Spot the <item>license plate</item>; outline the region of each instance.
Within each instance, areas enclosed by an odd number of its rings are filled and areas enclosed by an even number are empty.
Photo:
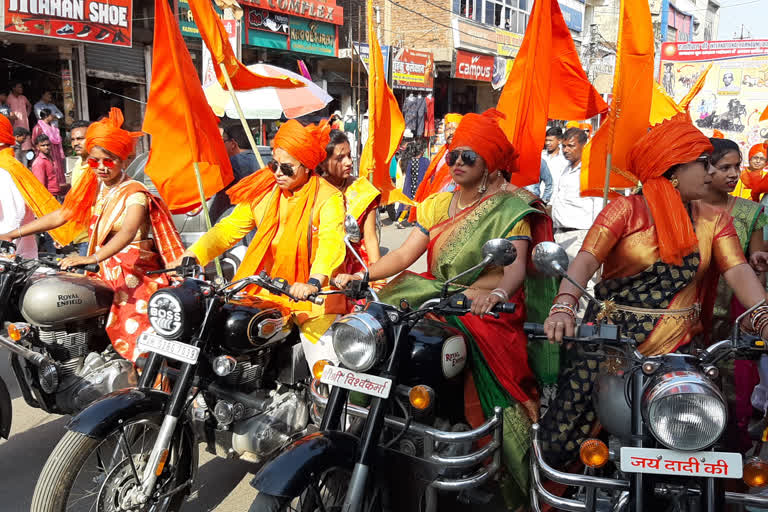
[[[620,454],[622,471],[630,473],[648,473],[683,476],[691,476],[725,478],[741,478],[743,472],[742,455],[738,453],[718,452],[682,452],[666,449],[657,449],[626,447],[622,447]]]
[[[193,364],[197,362],[200,351],[200,347],[195,347],[178,341],[170,340],[161,337],[151,333],[144,332],[139,336],[137,344],[140,352],[154,352],[169,358],[177,360],[184,363]]]
[[[373,396],[386,399],[390,394],[392,383],[390,379],[370,375],[330,365],[326,365],[320,380],[324,384],[341,387],[352,391],[356,391]]]

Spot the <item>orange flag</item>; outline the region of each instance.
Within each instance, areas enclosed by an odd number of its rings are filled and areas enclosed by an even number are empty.
[[[766,108],[761,115],[759,119],[759,121],[764,121],[768,120],[768,106],[766,106]]]
[[[397,149],[405,129],[405,122],[396,100],[386,81],[381,50],[375,30],[372,1],[367,1],[369,55],[369,84],[368,93],[369,115],[369,135],[360,157],[360,176],[364,178],[372,174],[372,184],[382,192],[382,204],[397,202],[413,204],[411,200],[393,185],[389,172],[390,163]]]
[[[626,171],[626,156],[634,144],[648,129],[652,102],[654,82],[654,37],[648,0],[622,0],[617,57],[613,88],[613,100],[608,118],[585,148],[582,157],[581,191],[583,196],[604,196],[607,154],[611,153],[610,188],[628,188],[636,185],[637,179]]]
[[[540,159],[548,119],[588,119],[607,110],[608,106],[589,82],[581,64],[572,39],[563,17],[557,0],[535,1],[522,44],[496,108],[507,115],[499,124],[520,154],[518,161],[519,172],[513,173],[511,182],[522,187],[539,181]]]
[[[223,23],[213,8],[211,0],[189,0],[189,7],[199,31],[202,39],[210,51],[217,77],[222,87],[227,90],[226,80],[221,73],[220,64],[223,62],[235,90],[247,90],[265,87],[290,88],[302,86],[302,82],[286,77],[270,77],[259,75],[247,69],[245,65],[236,58]]]
[[[649,116],[649,124],[653,126],[671,118],[680,113],[685,111],[681,106],[676,103],[665,91],[660,84],[654,82],[652,95],[651,110]]]
[[[712,62],[707,67],[700,75],[697,80],[694,84],[689,90],[685,97],[679,103],[680,107],[688,112],[690,104],[693,99],[700,91],[703,87],[708,73],[712,67]]]
[[[143,130],[153,136],[149,158],[145,170],[172,212],[181,213],[198,207],[201,201],[195,177],[193,163],[198,162],[206,198],[210,198],[233,180],[231,165],[218,126],[218,120],[207,103],[196,71],[176,21],[166,0],[155,0],[155,23],[152,77]]]

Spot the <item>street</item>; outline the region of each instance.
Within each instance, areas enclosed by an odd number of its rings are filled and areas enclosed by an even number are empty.
[[[50,415],[28,406],[20,395],[19,389],[10,369],[6,354],[2,354],[0,365],[0,374],[7,384],[13,401],[13,422],[10,440],[0,440],[0,494],[2,501],[0,508],[3,512],[28,511],[37,479],[49,455],[64,432],[68,417]],[[252,464],[213,457],[200,445],[200,463],[197,481],[185,509],[191,511],[224,511],[245,510],[249,507],[255,492],[249,485],[253,472],[259,468]],[[382,247],[398,248],[410,231],[397,229],[392,225],[385,225],[382,230]],[[425,256],[411,268],[418,271],[425,270]]]

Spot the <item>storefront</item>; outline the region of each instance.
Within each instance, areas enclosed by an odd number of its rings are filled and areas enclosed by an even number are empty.
[[[453,102],[456,111],[461,113],[472,112],[481,112],[495,105],[493,90],[491,84],[493,80],[495,60],[493,56],[479,54],[462,50],[455,50],[451,72],[451,78],[455,79],[453,86]]]

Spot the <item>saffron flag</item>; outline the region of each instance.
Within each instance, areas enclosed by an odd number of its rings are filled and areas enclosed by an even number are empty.
[[[368,93],[369,115],[369,135],[360,157],[360,176],[365,178],[371,175],[371,181],[376,188],[382,192],[382,204],[397,202],[413,204],[401,191],[395,188],[389,173],[390,162],[397,150],[405,128],[403,115],[393,94],[386,81],[386,74],[384,70],[383,58],[374,25],[372,0],[368,0],[367,7],[369,54],[369,84]]]
[[[535,1],[523,41],[496,108],[507,116],[498,122],[520,155],[517,164],[519,171],[512,174],[512,183],[522,187],[539,181],[540,159],[548,119],[587,119],[608,110],[608,106],[589,82],[581,64],[568,28],[564,20],[557,0]]]
[[[768,106],[766,106],[766,108],[761,115],[759,119],[759,121],[764,121],[768,120]]]
[[[670,119],[676,115],[685,111],[665,91],[660,84],[654,82],[653,87],[651,110],[649,116],[649,124],[652,126],[659,124],[664,121]]]
[[[601,126],[594,137],[585,147],[582,157],[581,192],[583,196],[603,196],[606,173],[607,154],[611,155],[610,179],[609,184],[610,189],[634,187],[638,179],[626,171],[626,157],[633,145],[648,129],[652,103],[654,83],[654,37],[648,0],[622,0],[619,27],[617,60],[613,88],[613,99],[608,118]]]
[[[231,165],[218,126],[218,120],[207,103],[196,71],[176,21],[166,0],[155,0],[156,15],[154,33],[152,77],[143,130],[153,136],[149,157],[145,170],[173,213],[182,213],[193,209],[200,205],[201,200],[196,182],[193,164],[198,162],[206,198],[210,198],[233,180]]]
[[[303,85],[300,81],[286,77],[269,77],[257,74],[247,69],[245,65],[236,58],[223,23],[215,11],[210,0],[189,0],[189,7],[204,43],[210,51],[217,77],[222,87],[227,90],[226,78],[221,73],[220,64],[224,64],[230,79],[235,90],[247,90],[265,87],[290,88],[299,87]]]

